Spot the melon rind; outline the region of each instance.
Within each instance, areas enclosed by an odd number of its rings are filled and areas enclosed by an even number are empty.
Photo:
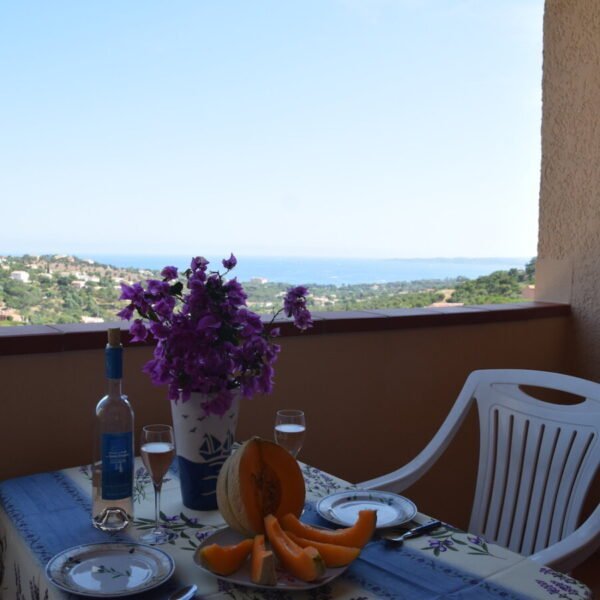
[[[251,580],[256,584],[273,586],[277,584],[277,576],[275,566],[275,556],[273,552],[265,549],[265,537],[262,533],[255,536],[253,546],[251,557]]]
[[[230,488],[230,474],[235,473],[233,465],[235,461],[239,462],[239,456],[237,456],[241,448],[227,458],[219,474],[217,484],[217,500],[218,508],[225,521],[231,528],[245,536],[251,536],[251,532],[246,529],[238,520],[230,503],[233,492]]]

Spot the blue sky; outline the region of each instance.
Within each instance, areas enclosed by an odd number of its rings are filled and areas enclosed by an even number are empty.
[[[543,0],[234,0],[210,1],[41,0],[3,3],[0,15],[0,199],[2,218],[0,253],[32,252],[159,254],[212,254],[379,257],[532,256],[536,253],[540,147]]]

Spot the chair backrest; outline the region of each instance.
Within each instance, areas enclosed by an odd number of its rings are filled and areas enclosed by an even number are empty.
[[[523,555],[530,555],[560,541],[576,529],[585,497],[600,463],[600,384],[561,374],[522,370],[486,370],[471,373],[464,388],[477,403],[480,421],[480,452],[477,484],[469,530]],[[584,398],[579,404],[556,404],[536,399],[522,390],[523,385],[564,391]]]

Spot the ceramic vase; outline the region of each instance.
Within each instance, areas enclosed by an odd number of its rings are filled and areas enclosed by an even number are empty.
[[[225,461],[230,454],[235,437],[239,407],[239,395],[235,393],[231,408],[222,416],[216,415],[206,415],[202,405],[209,399],[209,395],[193,392],[187,401],[171,402],[171,407],[179,474],[183,504],[188,508],[195,510],[217,510],[216,486],[219,473]]]

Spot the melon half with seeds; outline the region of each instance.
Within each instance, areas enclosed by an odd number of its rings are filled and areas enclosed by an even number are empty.
[[[290,513],[298,518],[303,510],[305,499],[305,483],[298,463],[285,449],[271,441],[254,437],[247,441],[226,460],[219,474],[217,485],[217,501],[219,510],[229,526],[243,535],[250,537],[264,532],[264,519],[269,513],[278,518]]]

